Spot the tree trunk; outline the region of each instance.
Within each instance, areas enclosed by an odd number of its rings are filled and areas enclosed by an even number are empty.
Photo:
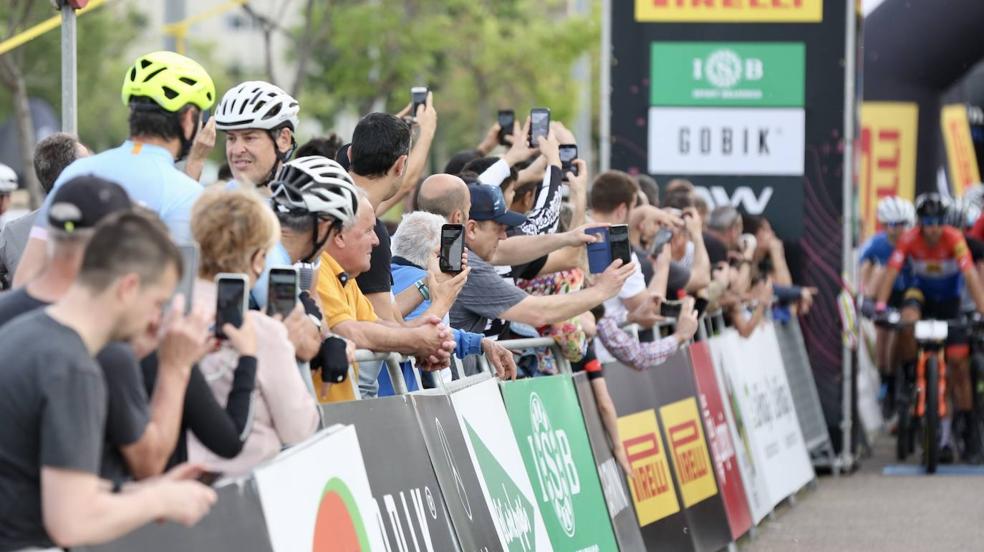
[[[12,93],[14,104],[14,113],[19,145],[22,168],[21,179],[24,186],[29,192],[31,210],[38,208],[43,200],[43,193],[33,167],[33,151],[36,144],[36,138],[30,110],[28,93],[25,80],[20,69],[9,54],[0,57],[0,63],[3,67],[3,82]]]

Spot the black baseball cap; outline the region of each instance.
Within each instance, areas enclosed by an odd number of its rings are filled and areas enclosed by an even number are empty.
[[[349,143],[339,148],[336,154],[335,160],[348,172],[350,165],[349,153],[353,144]]]
[[[504,198],[500,187],[481,184],[474,184],[469,186],[471,200],[470,219],[478,221],[492,220],[508,227],[513,227],[524,223],[528,219],[523,215],[506,209]]]
[[[48,210],[48,222],[50,227],[69,233],[79,230],[92,228],[101,220],[110,214],[132,208],[133,204],[124,188],[117,183],[92,175],[84,175],[70,179],[55,192]]]

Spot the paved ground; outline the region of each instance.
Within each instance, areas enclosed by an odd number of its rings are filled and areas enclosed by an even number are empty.
[[[984,476],[886,476],[881,473],[886,464],[894,463],[892,441],[884,438],[876,444],[874,457],[864,460],[861,471],[837,478],[823,476],[815,489],[802,491],[794,506],[782,506],[771,521],[765,520],[753,538],[742,539],[739,549],[750,552],[825,551],[925,551],[932,552],[955,551],[984,551]]]

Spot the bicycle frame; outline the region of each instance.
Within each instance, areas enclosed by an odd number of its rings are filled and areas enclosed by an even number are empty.
[[[938,360],[937,364],[939,369],[938,402],[938,407],[940,419],[943,419],[947,414],[947,403],[945,399],[947,391],[946,383],[947,379],[947,367],[944,352],[942,348],[934,351],[926,349],[920,348],[916,372],[916,386],[918,393],[918,398],[916,408],[916,415],[921,418],[925,415],[926,389],[927,390],[925,369],[926,361],[929,355],[936,355]]]

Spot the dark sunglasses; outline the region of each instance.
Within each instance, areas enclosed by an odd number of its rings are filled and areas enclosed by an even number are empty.
[[[942,217],[929,216],[931,217],[922,217],[920,220],[920,226],[939,226],[943,225],[943,221]]]

